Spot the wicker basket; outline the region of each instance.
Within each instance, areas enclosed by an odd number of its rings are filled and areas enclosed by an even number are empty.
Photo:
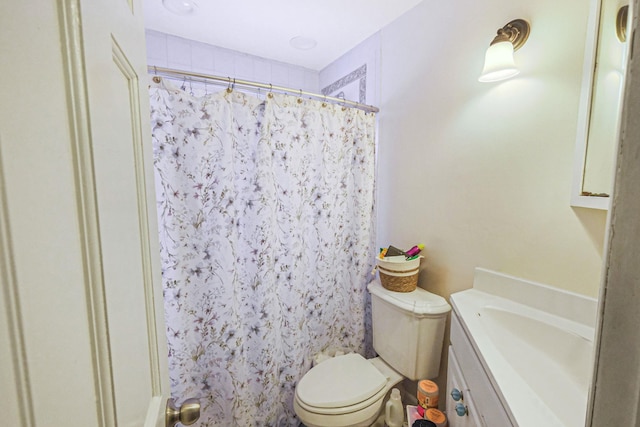
[[[385,259],[376,258],[378,266],[378,270],[381,284],[386,289],[397,292],[410,292],[416,289],[418,282],[419,268],[420,258],[408,261],[404,260],[404,257],[397,257],[398,259],[394,260],[390,257]]]

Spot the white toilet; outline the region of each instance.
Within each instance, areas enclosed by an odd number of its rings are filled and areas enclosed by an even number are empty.
[[[372,310],[373,346],[379,357],[368,360],[355,353],[335,357],[313,367],[299,382],[295,390],[294,409],[300,420],[306,427],[368,427],[377,419],[383,407],[383,401],[389,390],[405,377],[414,380],[437,377],[439,370],[446,318],[451,309],[445,299],[420,288],[408,293],[402,293],[385,290],[377,280],[368,285],[372,298]]]

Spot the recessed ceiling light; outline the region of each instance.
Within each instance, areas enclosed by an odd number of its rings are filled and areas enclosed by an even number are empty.
[[[166,9],[175,14],[180,15],[188,15],[195,12],[197,8],[197,3],[192,0],[163,0],[163,4]]]
[[[291,46],[297,49],[304,50],[308,50],[313,48],[317,46],[317,41],[312,38],[300,36],[292,37],[289,42]]]

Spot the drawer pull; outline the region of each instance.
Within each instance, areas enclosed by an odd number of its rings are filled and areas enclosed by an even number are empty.
[[[458,416],[462,417],[468,415],[468,407],[461,403],[457,403],[455,407],[455,410]]]

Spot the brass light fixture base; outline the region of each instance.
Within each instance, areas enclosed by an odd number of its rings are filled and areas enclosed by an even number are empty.
[[[502,28],[498,30],[496,36],[491,43],[491,45],[501,42],[508,41],[513,44],[514,51],[518,50],[526,41],[530,33],[530,24],[525,20],[521,19],[517,19],[509,22]]]
[[[626,41],[627,31],[627,26],[628,12],[629,6],[625,5],[619,9],[616,19],[616,33],[619,40],[624,43]]]

